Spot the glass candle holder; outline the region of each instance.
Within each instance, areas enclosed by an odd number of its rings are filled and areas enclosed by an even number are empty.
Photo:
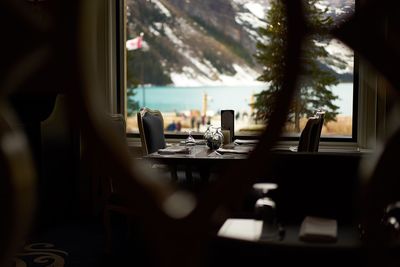
[[[204,134],[204,138],[208,147],[213,150],[217,149],[222,145],[224,136],[223,135],[220,127],[215,127],[211,125],[210,125]]]

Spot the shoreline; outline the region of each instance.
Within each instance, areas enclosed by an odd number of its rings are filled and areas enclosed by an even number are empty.
[[[336,117],[337,121],[336,122],[332,121],[325,124],[322,129],[322,135],[334,136],[333,135],[351,136],[352,130],[352,116],[348,115],[339,115]],[[176,132],[198,131],[203,132],[208,128],[207,120],[205,120],[203,124],[202,120],[199,125],[199,129],[197,129],[197,125],[191,128],[191,117],[189,116],[177,115],[173,113],[163,113],[164,125],[165,130],[174,122],[176,123],[180,122],[181,126],[180,131]],[[235,131],[242,132],[246,131],[253,132],[259,132],[264,130],[265,126],[261,124],[255,124],[249,116],[245,116],[235,120]],[[136,116],[132,116],[127,118],[127,132],[138,132],[138,128],[136,118]],[[220,126],[220,115],[209,116],[209,121],[211,125]],[[302,118],[300,122],[300,128],[303,129],[307,121],[307,118]],[[287,132],[294,132],[293,127],[289,126],[285,126]]]

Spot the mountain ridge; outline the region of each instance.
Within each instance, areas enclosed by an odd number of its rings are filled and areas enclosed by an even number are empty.
[[[128,51],[128,76],[134,77],[137,82],[143,84],[165,85],[172,84],[177,86],[200,85],[235,85],[239,83],[260,84],[256,79],[263,68],[254,60],[253,56],[256,52],[256,43],[259,39],[257,32],[258,27],[266,24],[261,14],[265,13],[268,7],[268,0],[254,0],[250,1],[236,0],[205,0],[201,1],[187,0],[127,0],[128,28],[128,38],[133,38],[143,32],[148,49]],[[346,62],[346,69],[352,70],[350,53],[336,44],[336,48],[332,50],[341,53]],[[340,70],[336,70],[337,76],[341,78],[348,76],[349,72],[340,73]]]

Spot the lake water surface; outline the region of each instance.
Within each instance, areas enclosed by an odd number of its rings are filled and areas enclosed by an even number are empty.
[[[207,110],[216,113],[220,110],[225,109],[232,109],[236,112],[250,112],[250,106],[252,95],[260,92],[267,88],[263,85],[261,86],[236,87],[228,86],[194,87],[153,86],[149,87],[139,87],[135,89],[136,95],[132,98],[139,102],[139,106],[145,106],[153,109],[157,109],[163,112],[180,112],[192,110],[202,110],[204,94],[207,94]],[[339,106],[339,114],[352,116],[353,102],[353,83],[341,83],[331,88],[333,93],[340,98],[334,103]]]

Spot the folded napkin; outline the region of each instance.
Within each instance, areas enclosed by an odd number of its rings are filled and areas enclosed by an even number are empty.
[[[194,146],[195,145],[205,145],[206,143],[206,141],[204,140],[195,140]],[[180,143],[182,145],[186,145],[186,140],[181,140]]]
[[[218,236],[222,237],[245,240],[256,241],[260,239],[262,232],[263,225],[263,221],[251,219],[243,219],[229,218],[225,222],[218,232]]]
[[[324,218],[307,216],[303,221],[300,228],[299,236],[300,240],[307,242],[335,242],[337,239],[337,221],[333,219]]]
[[[250,147],[236,147],[232,149],[221,148],[217,149],[217,152],[220,153],[228,153],[243,154],[247,154],[249,153],[254,149]]]
[[[251,140],[236,139],[235,138],[234,143],[238,145],[247,144],[258,144],[259,140],[251,139],[253,140]]]
[[[190,154],[190,149],[187,147],[166,147],[168,148],[160,149],[159,148],[158,153],[162,155],[177,154]]]

